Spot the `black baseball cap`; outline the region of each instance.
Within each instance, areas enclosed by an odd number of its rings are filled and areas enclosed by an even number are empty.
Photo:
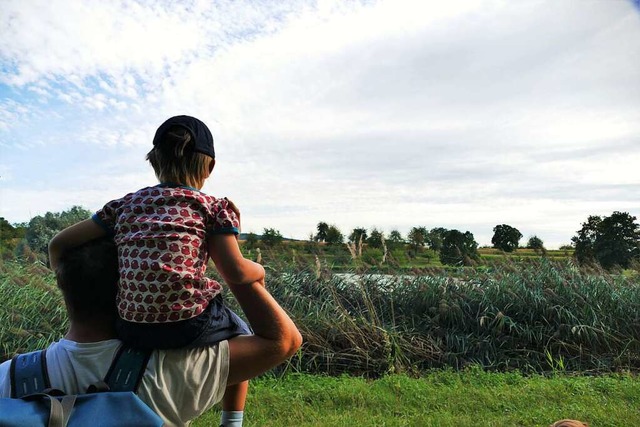
[[[213,158],[215,158],[213,139],[211,132],[205,124],[200,120],[194,117],[183,115],[172,117],[166,120],[157,130],[153,140],[153,144],[154,146],[158,145],[168,130],[172,127],[177,126],[186,129],[191,135],[194,141],[194,151],[207,155]]]

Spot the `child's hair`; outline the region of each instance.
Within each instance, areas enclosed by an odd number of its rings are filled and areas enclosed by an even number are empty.
[[[189,131],[179,126],[171,126],[164,134],[157,145],[147,154],[146,158],[151,164],[159,181],[175,183],[189,186],[200,189],[211,171],[210,166],[213,158],[208,155],[194,151],[194,142]]]

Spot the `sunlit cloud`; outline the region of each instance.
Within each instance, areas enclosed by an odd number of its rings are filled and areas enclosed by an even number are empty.
[[[513,223],[525,236],[537,234],[551,247],[566,243],[588,215],[621,210],[640,216],[640,179],[635,165],[640,164],[640,83],[636,76],[640,56],[640,15],[630,2],[484,1],[243,2],[75,1],[4,1],[0,18],[0,146],[3,168],[0,214],[12,221],[25,221],[33,215],[79,205],[95,210],[108,200],[154,182],[154,175],[144,159],[155,129],[167,116],[186,113],[202,118],[211,128],[216,142],[217,166],[204,191],[234,198],[243,208],[246,231],[275,226],[288,236],[306,239],[319,220],[335,223],[346,232],[357,226],[406,232],[413,225],[440,226],[471,230],[482,245],[489,242],[494,224]]]

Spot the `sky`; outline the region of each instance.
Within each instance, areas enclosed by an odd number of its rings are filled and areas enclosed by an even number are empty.
[[[234,200],[241,209],[244,233],[276,227],[285,237],[307,239],[320,221],[336,225],[347,236],[354,227],[407,233],[412,226],[441,227],[472,232],[480,245],[490,245],[494,225],[508,224],[522,231],[522,243],[535,234],[551,249],[567,243],[590,215],[608,215],[617,210],[640,217],[640,7],[635,0],[494,0],[268,1],[134,1],[0,0],[0,215],[12,223],[79,205],[95,211],[108,201],[157,182],[145,157],[157,127],[168,117],[185,113],[200,118],[213,130],[217,166],[202,191]]]

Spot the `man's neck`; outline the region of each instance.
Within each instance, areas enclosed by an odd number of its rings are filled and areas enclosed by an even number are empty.
[[[112,321],[106,321],[95,319],[90,321],[77,321],[71,320],[67,334],[65,335],[65,339],[81,343],[88,343],[102,341],[117,338],[114,326]]]

